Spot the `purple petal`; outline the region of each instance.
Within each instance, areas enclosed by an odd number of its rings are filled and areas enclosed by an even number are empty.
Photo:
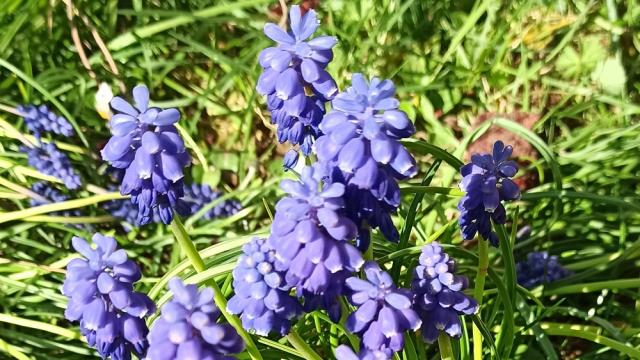
[[[111,119],[109,123],[110,127],[111,127],[111,131],[114,136],[124,136],[128,134],[132,131],[137,127],[137,122],[136,118],[126,114],[115,114]]]
[[[201,359],[203,358],[202,355],[203,352],[202,345],[197,339],[193,339],[182,343],[178,346],[178,350],[176,355],[176,359],[190,360]]]
[[[155,132],[148,131],[143,134],[141,141],[142,148],[149,154],[155,154],[162,150],[162,148],[159,136]]]
[[[363,94],[364,95],[368,94],[369,88],[367,81],[363,75],[364,74],[358,73],[354,73],[351,80],[352,82],[353,89],[359,94]]]
[[[390,305],[399,310],[403,310],[408,309],[411,307],[411,301],[408,297],[401,294],[395,293],[390,293],[385,297],[385,301]]]
[[[301,66],[301,74],[305,81],[312,83],[320,78],[320,71],[322,70],[315,61],[308,59],[303,59]]]
[[[117,136],[112,136],[109,140],[101,152],[103,159],[107,161],[113,161],[117,160],[121,158],[127,153],[132,150],[132,138],[129,136],[125,136],[121,137]]]
[[[518,186],[512,180],[508,179],[503,179],[502,184],[501,182],[500,194],[504,200],[514,200],[519,198],[520,196],[520,190]]]
[[[399,145],[397,149],[397,153],[390,163],[391,167],[404,177],[410,177],[414,176],[417,172],[415,159],[413,157],[402,145]]]
[[[385,306],[380,312],[378,316],[379,321],[381,330],[386,337],[390,337],[395,335],[399,333],[398,320],[394,311],[389,308]]]
[[[347,143],[342,149],[339,154],[338,159],[338,165],[340,169],[346,172],[351,173],[356,169],[362,165],[365,159],[365,145],[363,140],[358,138],[354,138]]]
[[[139,115],[139,113],[133,106],[123,99],[121,97],[115,96],[110,102],[111,107],[115,110],[122,113],[135,117]]]
[[[300,83],[299,74],[293,69],[288,69],[283,71],[277,79],[275,87],[277,96],[284,100],[289,99],[295,95],[303,93],[302,86]]]
[[[274,55],[271,59],[269,65],[272,69],[278,72],[282,72],[289,67],[292,60],[292,54],[287,51],[279,51],[279,53]]]
[[[322,68],[319,72],[319,76],[317,80],[312,83],[313,88],[319,93],[326,99],[330,100],[334,98],[334,96],[338,93],[338,89],[334,79]]]
[[[346,143],[353,138],[357,136],[358,127],[354,124],[347,121],[345,121],[331,128],[331,132],[329,134],[330,138],[337,144],[341,145]]]
[[[312,35],[318,27],[319,23],[317,19],[315,11],[313,9],[309,9],[302,17],[300,27],[300,31],[295,34],[298,41],[301,41],[306,39]]]
[[[292,5],[289,11],[289,16],[291,31],[296,35],[301,33],[302,31],[301,23],[302,17],[302,12],[299,5]]]
[[[135,156],[134,163],[136,167],[138,177],[142,179],[146,179],[150,178],[155,166],[155,162],[153,156],[148,153],[142,149],[137,149]]]
[[[307,98],[304,93],[305,92],[300,92],[285,102],[283,109],[286,113],[292,116],[299,116],[304,110],[306,106],[307,102]],[[297,123],[301,125],[300,121]]]
[[[400,148],[399,144],[387,137],[371,140],[371,153],[373,158],[378,162],[382,164],[388,164],[394,157],[398,148]]]
[[[280,73],[270,68],[268,68],[263,71],[258,80],[257,84],[256,89],[259,93],[263,95],[267,95],[272,94],[275,90],[275,85]]]
[[[271,23],[266,23],[263,30],[265,35],[275,42],[292,45],[296,42],[292,37],[279,27],[275,24]]]
[[[160,111],[157,116],[157,117],[153,123],[153,125],[160,126],[164,126],[173,124],[177,122],[180,118],[180,114],[178,110],[174,108],[170,108]]]
[[[86,241],[80,237],[74,236],[72,239],[72,245],[75,250],[89,260],[92,260],[96,258],[96,253]]]
[[[337,39],[335,37],[331,36],[321,36],[313,39],[308,42],[308,44],[312,49],[317,50],[328,50],[332,48],[337,43]]]
[[[176,157],[166,153],[162,152],[160,155],[162,172],[165,177],[175,183],[177,181],[183,178],[184,176],[183,170],[179,162]]]
[[[482,197],[485,211],[492,213],[496,210],[500,204],[499,192],[497,191],[487,193],[483,193]]]
[[[280,54],[281,50],[275,47],[269,47],[262,50],[259,55],[259,62],[262,67],[266,69],[270,67],[270,63],[272,59],[276,56]]]
[[[149,99],[149,92],[148,88],[144,85],[139,85],[133,88],[133,96],[135,103],[136,108],[142,113],[146,111],[148,107]]]
[[[518,165],[513,161],[504,161],[506,162],[502,162],[499,166],[498,169],[503,176],[508,177],[512,177],[517,173],[518,169]]]
[[[379,101],[375,103],[374,109],[379,110],[392,110],[397,109],[399,105],[399,101],[397,99],[393,98],[386,98]]]

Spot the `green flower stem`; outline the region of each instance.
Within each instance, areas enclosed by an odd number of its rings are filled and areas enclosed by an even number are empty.
[[[438,339],[438,343],[440,352],[440,356],[442,360],[452,360],[454,359],[453,352],[450,340],[450,338],[446,332],[442,331],[441,330]]]
[[[482,301],[484,290],[485,279],[487,275],[489,247],[488,241],[479,237],[478,242],[478,254],[479,260],[478,269],[475,281],[474,296],[480,308]],[[479,329],[474,322],[473,327],[473,351],[475,360],[480,360],[482,357],[482,335]]]
[[[206,284],[212,288],[214,293],[214,301],[228,323],[232,325],[243,339],[246,345],[247,350],[252,359],[257,360],[262,360],[262,357],[251,337],[243,328],[239,319],[227,311],[227,301],[220,289],[215,280],[213,279]],[[200,273],[205,270],[205,266],[204,262],[190,238],[184,226],[178,216],[174,214],[174,218],[171,224],[171,229],[178,243],[197,272]]]
[[[322,360],[322,358],[312,349],[309,346],[305,341],[301,339],[299,335],[293,330],[291,330],[287,337],[288,340],[291,345],[302,354],[305,359],[310,360]]]

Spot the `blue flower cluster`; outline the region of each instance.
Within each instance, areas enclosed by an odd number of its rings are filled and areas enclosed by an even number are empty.
[[[183,141],[174,124],[180,119],[180,113],[175,109],[161,109],[149,106],[149,92],[146,86],[140,85],[133,89],[135,107],[119,97],[114,97],[110,104],[115,113],[110,121],[111,131],[113,135],[101,153],[103,159],[110,162],[113,167],[126,170],[120,190],[123,195],[131,195],[131,201],[138,206],[137,225],[149,224],[153,217],[153,211],[157,208],[161,220],[166,224],[172,223],[174,209],[178,214],[185,215],[189,213],[188,207],[181,199],[184,195],[183,168],[190,164],[190,158]]]
[[[222,324],[216,323],[221,313],[213,301],[213,291],[210,287],[199,291],[196,285],[186,285],[178,278],[174,278],[169,281],[169,287],[173,294],[173,299],[162,307],[160,317],[154,321],[148,337],[149,341],[149,348],[147,360],[188,360],[192,359],[205,360],[233,360],[234,358],[228,355],[242,352],[244,344],[239,336],[229,324]]]
[[[419,259],[419,265],[415,268],[412,288],[414,295],[414,307],[422,320],[422,336],[429,343],[436,341],[442,330],[452,337],[460,337],[462,328],[459,315],[472,315],[478,310],[478,303],[473,299],[462,292],[469,285],[466,277],[455,275],[455,262],[443,250],[437,241],[424,246]]]
[[[54,112],[50,111],[46,105],[37,106],[33,105],[19,105],[17,109],[22,115],[28,128],[35,137],[39,140],[43,132],[48,133],[52,133],[68,137],[73,135],[74,131],[72,126],[64,117],[56,115]]]
[[[62,152],[52,143],[47,143],[34,147],[28,147],[24,146],[19,149],[27,155],[29,165],[45,175],[52,176],[63,181],[66,187],[71,190],[79,188],[82,183],[80,178],[72,166],[70,161],[66,154]]]
[[[72,246],[84,257],[71,260],[67,266],[67,275],[61,291],[69,298],[65,316],[69,321],[80,321],[80,330],[90,346],[94,347],[103,358],[110,357],[114,360],[130,360],[132,352],[140,358],[145,356],[148,346],[146,338],[148,331],[144,318],[155,311],[155,305],[147,296],[133,290],[133,283],[141,278],[140,268],[129,258],[123,249],[118,250],[116,241],[112,238],[96,233],[92,239],[96,246],[95,250],[84,240],[78,237],[72,238]]]
[[[350,292],[348,298],[351,304],[357,307],[356,311],[347,318],[346,326],[348,330],[362,338],[362,346],[370,351],[395,352],[400,351],[404,345],[403,332],[410,330],[417,330],[422,322],[412,307],[412,295],[409,290],[397,288],[389,274],[381,269],[376,262],[367,262],[364,266],[365,280],[355,277],[351,277],[346,280],[346,286]]]
[[[276,211],[272,226],[269,241],[275,250],[276,270],[285,272],[285,280],[288,285],[297,289],[299,295],[319,295],[326,298],[322,301],[315,299],[311,302],[318,304],[332,304],[330,313],[336,314],[335,286],[343,282],[347,275],[359,269],[364,262],[360,253],[349,241],[355,237],[356,228],[352,221],[344,215],[344,184],[324,184],[321,180],[324,174],[318,166],[306,167],[302,170],[300,181],[282,180],[281,187],[289,196],[282,199],[276,204]]]
[[[566,277],[573,273],[569,270],[565,269],[559,261],[557,256],[553,255],[550,256],[545,250],[541,252],[531,252],[527,254],[526,261],[516,263],[517,282],[524,287],[529,289],[556,281]]]
[[[345,345],[341,345],[336,348],[335,352],[337,360],[389,360],[393,357],[393,353],[390,349],[378,350],[371,350],[364,347],[361,350],[357,355],[352,349]]]
[[[203,184],[193,184],[190,186],[185,186],[184,191],[184,196],[181,200],[188,208],[188,213],[183,213],[183,215],[192,215],[221,196],[219,192],[212,190],[210,186]],[[130,226],[137,223],[139,211],[137,205],[126,199],[109,201],[105,204],[105,208],[112,216],[121,220],[126,223],[124,227],[126,231],[132,230]],[[202,217],[206,220],[228,217],[234,215],[243,208],[240,202],[232,199],[222,201],[207,211]],[[158,208],[153,208],[150,217],[150,223],[162,223]]]
[[[290,8],[290,31],[286,32],[273,23],[265,24],[264,33],[271,39],[276,42],[277,46],[264,49],[260,54],[259,61],[264,70],[257,83],[257,89],[260,94],[267,96],[267,104],[271,113],[272,123],[276,124],[278,140],[300,146],[305,156],[311,152],[314,140],[319,136],[318,126],[325,112],[325,103],[333,98],[337,92],[336,83],[325,69],[333,57],[332,49],[337,40],[330,36],[322,36],[306,41],[319,26],[315,11],[310,9],[303,15],[300,7],[296,5]]]
[[[270,332],[275,331],[282,335],[288,334],[292,321],[302,313],[302,309],[297,299],[289,295],[291,287],[286,284],[284,272],[275,270],[275,251],[265,239],[256,238],[243,246],[243,254],[238,258],[237,265],[233,271],[233,286],[236,294],[228,301],[228,308],[230,313],[241,315],[242,324],[245,329],[251,330],[260,335],[267,336]]]
[[[343,183],[346,187],[345,196],[348,216],[358,225],[359,231],[358,247],[364,251],[369,245],[368,226],[378,227],[389,241],[398,241],[399,235],[391,219],[391,214],[395,212],[400,203],[400,192],[397,180],[412,177],[417,173],[415,160],[399,140],[411,136],[416,130],[405,113],[398,109],[399,101],[394,97],[395,87],[391,81],[374,78],[369,82],[360,74],[354,74],[352,78],[352,87],[337,95],[332,102],[333,110],[325,116],[320,125],[320,129],[325,134],[317,140],[316,150],[319,161],[327,164],[331,169],[330,174],[331,182]]]
[[[460,169],[462,177],[460,187],[465,193],[458,205],[460,213],[459,222],[464,240],[472,240],[478,232],[486,240],[490,241],[492,245],[497,246],[498,238],[491,226],[491,221],[503,225],[506,221],[506,213],[502,201],[517,200],[521,194],[518,186],[510,179],[518,172],[518,166],[514,161],[508,160],[513,150],[511,146],[505,146],[502,141],[497,141],[493,147],[493,154],[472,154],[471,162],[465,165]]]
[[[30,206],[38,206],[47,204],[52,203],[56,203],[65,201],[69,200],[69,197],[50,185],[49,183],[45,182],[37,182],[31,185],[31,189],[34,193],[40,195],[43,199],[35,198],[30,198]],[[68,210],[57,212],[52,213],[53,215],[66,216],[80,216],[80,211],[76,209],[72,210]]]
[[[183,201],[190,207],[190,214],[194,214],[200,210],[205,206],[211,203],[222,195],[221,193],[212,189],[209,185],[203,184],[191,184],[191,186],[185,186]],[[242,205],[239,201],[232,199],[225,200],[217,204],[212,208],[205,212],[203,219],[208,220],[232,216],[242,209]]]

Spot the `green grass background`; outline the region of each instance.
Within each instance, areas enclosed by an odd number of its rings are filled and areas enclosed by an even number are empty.
[[[280,162],[286,146],[278,145],[263,101],[253,88],[260,71],[256,55],[271,42],[260,32],[265,21],[280,21],[276,1],[258,0],[221,1],[189,0],[144,1],[3,0],[0,9],[0,346],[0,359],[85,359],[92,353],[81,340],[76,327],[63,319],[65,299],[59,292],[66,264],[73,255],[69,245],[72,235],[90,237],[90,229],[68,225],[72,220],[112,235],[143,268],[144,277],[138,288],[162,303],[167,300],[166,281],[174,274],[198,283],[214,277],[230,295],[230,272],[241,245],[255,234],[267,234],[275,202],[282,195],[276,185],[284,176]],[[322,25],[318,33],[334,34],[339,40],[329,70],[343,89],[354,71],[389,78],[397,84],[399,98],[419,131],[408,145],[419,160],[421,174],[403,185],[405,198],[395,221],[403,236],[399,247],[375,236],[373,257],[393,268],[398,283],[408,285],[421,243],[432,240],[455,245],[447,249],[460,260],[459,271],[472,279],[478,267],[475,244],[462,245],[456,222],[457,182],[457,168],[467,148],[485,133],[506,128],[534,149],[521,155],[521,177],[529,179],[531,187],[508,211],[514,217],[501,234],[512,241],[516,261],[532,250],[548,250],[576,273],[568,279],[529,292],[506,281],[513,265],[496,248],[490,252],[490,271],[481,313],[474,319],[486,332],[486,358],[550,359],[601,359],[640,358],[639,278],[640,238],[640,95],[640,6],[637,1],[537,1],[315,0]],[[149,226],[126,233],[101,207],[101,202],[116,195],[103,192],[107,184],[99,149],[109,137],[106,121],[97,114],[93,100],[99,82],[108,82],[117,95],[141,82],[149,85],[155,105],[179,108],[194,163],[186,175],[190,181],[207,183],[242,201],[245,210],[229,218],[203,222],[196,215],[184,220],[209,269],[196,276],[176,247],[167,227]],[[58,143],[80,172],[86,186],[67,195],[80,201],[29,210],[29,186],[40,179],[57,182],[30,168],[18,148],[28,133],[22,119],[11,112],[17,104],[46,104],[71,121],[80,135]],[[354,340],[320,313],[306,315],[297,325],[298,331],[323,358],[330,359],[334,346]],[[265,359],[297,359],[301,355],[283,338],[257,339]],[[438,347],[426,345],[415,335],[407,335],[407,347],[396,359],[438,359]],[[470,319],[462,339],[453,343],[457,358],[470,359]],[[74,219],[56,217],[48,212],[78,207],[84,216]],[[75,31],[90,71],[83,64],[72,35]],[[515,233],[527,225],[531,235],[514,242]],[[524,117],[538,119],[524,126],[515,121]]]

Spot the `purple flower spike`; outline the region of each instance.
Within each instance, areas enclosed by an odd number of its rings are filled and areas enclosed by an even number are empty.
[[[369,82],[360,74],[353,74],[352,87],[337,95],[332,102],[333,110],[324,117],[319,127],[324,135],[317,139],[316,150],[319,161],[324,163],[334,170],[330,172],[330,181],[346,184],[346,194],[347,214],[359,226],[359,248],[364,251],[369,246],[369,235],[367,227],[378,227],[389,241],[398,241],[399,235],[391,220],[391,214],[395,212],[400,203],[400,191],[396,181],[414,176],[417,171],[415,160],[399,140],[411,136],[416,130],[405,113],[398,109],[399,102],[395,97],[395,87],[390,80],[381,80],[375,77]]]
[[[564,278],[572,274],[570,270],[565,269],[559,261],[557,256],[553,255],[551,256],[545,251],[541,252],[532,252],[528,254],[526,261],[518,262],[516,266],[517,279],[518,283],[524,287],[531,289],[539,285],[547,284]]]
[[[72,126],[64,117],[56,115],[54,112],[50,111],[46,105],[42,105],[37,107],[33,105],[19,105],[17,109],[22,115],[28,128],[37,139],[40,139],[42,133],[52,133],[69,137],[73,135],[74,131]]]
[[[244,329],[255,331],[258,335],[266,336],[273,331],[285,336],[290,331],[291,321],[301,315],[302,309],[297,299],[289,295],[291,288],[285,281],[285,273],[275,270],[275,250],[263,239],[254,238],[250,243],[243,245],[243,253],[238,259],[236,267],[233,271],[233,283],[235,294],[228,302],[228,309],[231,313],[240,315]]]
[[[518,166],[514,161],[508,160],[512,152],[512,146],[505,146],[502,141],[497,141],[493,148],[493,155],[487,154],[474,154],[471,159],[471,163],[466,164],[460,170],[463,177],[459,187],[466,193],[457,205],[460,212],[459,222],[461,227],[463,240],[472,240],[478,232],[485,239],[490,241],[492,245],[497,246],[498,240],[496,233],[492,231],[491,220],[499,224],[504,224],[506,220],[505,209],[501,202],[515,200],[520,197],[520,191],[518,187],[511,179],[518,171]]]
[[[356,354],[352,349],[345,345],[341,345],[336,348],[335,352],[337,360],[389,360],[393,357],[393,353],[390,349],[376,350],[372,350],[365,348],[361,349],[360,353]]]
[[[82,183],[80,177],[72,166],[70,161],[66,154],[58,150],[54,143],[44,143],[34,147],[27,147],[23,146],[19,149],[28,156],[28,161],[29,165],[45,175],[52,176],[63,181],[66,187],[71,190],[78,189]]]
[[[40,199],[34,198],[30,199],[30,206],[37,206],[52,203],[56,203],[65,201],[70,200],[68,196],[62,193],[48,183],[44,182],[38,182],[31,185],[31,190],[35,193],[41,196],[44,199]],[[63,216],[67,217],[72,216],[79,216],[81,212],[77,209],[72,210],[68,210],[59,212],[54,212],[50,214]]]
[[[235,358],[227,355],[240,353],[244,347],[242,340],[230,324],[218,324],[217,321],[221,314],[213,301],[213,291],[209,287],[199,291],[196,285],[186,285],[178,278],[174,278],[169,281],[169,287],[173,294],[173,299],[162,307],[160,317],[153,323],[149,336],[149,348],[147,360],[189,360],[193,359],[208,360],[231,360]]]
[[[147,338],[148,331],[144,318],[155,311],[155,305],[146,295],[133,290],[133,283],[141,278],[140,268],[129,258],[123,249],[118,250],[116,241],[112,238],[96,233],[92,239],[96,246],[95,250],[84,240],[78,237],[72,239],[73,247],[84,257],[71,260],[67,266],[66,278],[61,292],[69,298],[64,317],[71,321],[79,321],[81,332],[90,346],[95,348],[103,358],[110,357],[115,360],[130,360],[132,352],[142,359],[145,355],[148,347]]]
[[[276,270],[285,272],[285,282],[292,287],[296,287],[299,296],[304,296],[308,304],[321,305],[335,315],[336,307],[330,304],[337,304],[337,285],[344,281],[345,275],[358,270],[363,263],[362,254],[348,241],[355,237],[356,227],[343,213],[344,203],[343,198],[344,184],[323,184],[321,180],[323,175],[319,166],[303,168],[300,181],[288,180],[282,181],[281,188],[290,195],[282,199],[276,205],[276,212],[269,241],[275,250]]]
[[[415,268],[412,288],[414,295],[414,308],[422,320],[422,333],[425,340],[430,343],[436,341],[441,330],[446,332],[450,337],[461,337],[461,326],[460,315],[471,315],[477,312],[478,304],[474,299],[464,294],[463,291],[468,285],[467,277],[454,275],[455,263],[443,250],[437,242],[433,242],[424,246],[419,261],[419,265]]]
[[[102,158],[116,168],[126,170],[120,189],[122,195],[131,195],[131,201],[138,206],[137,225],[149,224],[153,217],[153,212],[157,210],[162,222],[168,224],[172,222],[174,210],[183,215],[189,215],[189,209],[181,200],[184,194],[183,168],[190,164],[190,158],[183,141],[174,124],[180,119],[180,113],[175,109],[161,109],[148,106],[149,92],[146,86],[140,85],[133,89],[134,106],[119,97],[114,97],[110,104],[115,113],[110,120],[112,137],[101,152]]]
[[[325,112],[325,103],[333,98],[337,92],[336,83],[325,69],[333,57],[332,48],[337,40],[330,36],[322,36],[306,41],[315,31],[319,24],[314,10],[309,10],[303,16],[299,6],[295,5],[290,8],[290,31],[286,32],[275,24],[269,23],[265,25],[264,32],[269,38],[276,42],[277,46],[264,49],[259,56],[259,61],[264,70],[259,79],[256,88],[260,94],[267,96],[267,104],[272,116],[271,122],[277,126],[278,141],[299,145],[305,156],[311,152],[313,143],[320,134],[318,126]]]
[[[346,286],[351,292],[348,298],[351,304],[359,308],[347,318],[346,328],[350,331],[361,336],[363,346],[370,350],[380,350],[385,351],[389,349],[394,352],[400,351],[404,345],[403,333],[408,330],[417,330],[422,322],[412,307],[412,294],[407,289],[400,289],[395,286],[390,275],[384,271],[374,262],[367,262],[364,267],[367,281],[353,276],[346,280]]]
[[[222,193],[214,190],[208,185],[204,184],[195,184],[195,183],[190,186],[185,186],[185,195],[183,199],[186,204],[190,207],[190,214],[194,214],[199,211],[204,207],[222,196]],[[238,201],[234,199],[229,199],[220,202],[212,208],[205,212],[203,219],[209,220],[228,217],[233,215],[242,209],[242,204]]]

